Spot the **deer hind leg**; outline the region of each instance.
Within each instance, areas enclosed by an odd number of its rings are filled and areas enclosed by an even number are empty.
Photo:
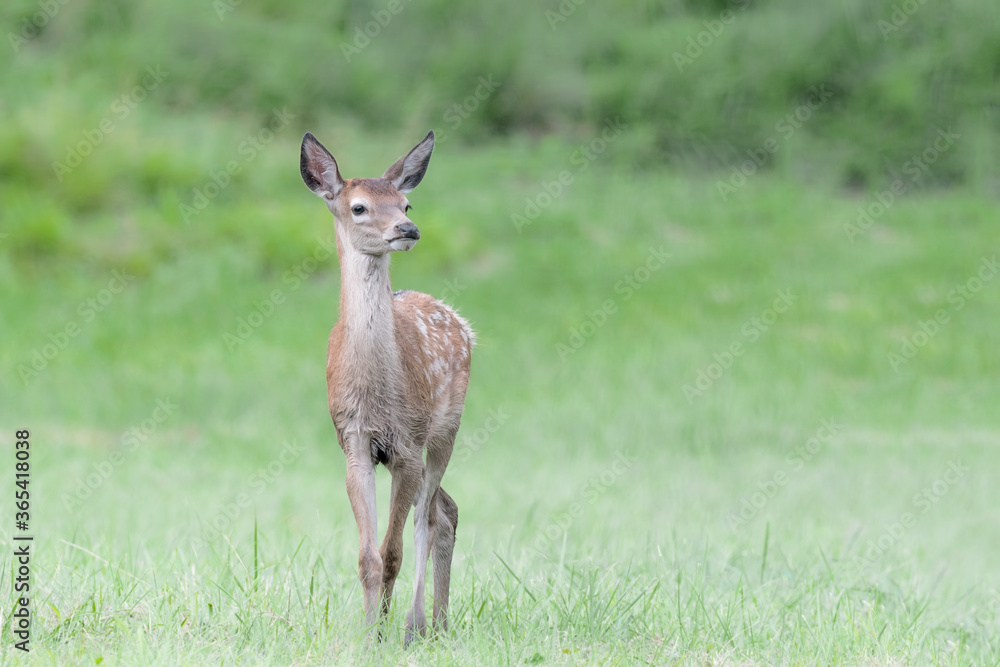
[[[427,564],[434,536],[434,530],[438,515],[436,511],[432,514],[431,510],[435,508],[433,501],[451,455],[452,441],[445,443],[428,443],[427,457],[422,484],[415,498],[414,535],[416,558],[416,571],[413,604],[407,618],[405,643],[408,645],[417,635],[426,636],[425,588]]]
[[[392,477],[389,517],[387,530],[379,552],[383,563],[382,586],[382,616],[388,614],[395,582],[401,566],[403,549],[402,540],[405,523],[416,495],[421,485],[422,471],[422,462],[417,458],[412,459],[398,456],[389,464]]]
[[[452,560],[458,522],[458,508],[456,502],[440,486],[434,496],[434,507],[431,511],[436,512],[435,529],[433,535],[433,573],[434,585],[433,628],[438,633],[445,633],[447,629],[447,609],[449,601],[449,594]]]

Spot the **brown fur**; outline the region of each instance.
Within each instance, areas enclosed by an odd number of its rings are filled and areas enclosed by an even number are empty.
[[[434,554],[434,626],[445,630],[452,556],[458,520],[457,504],[440,486],[460,422],[469,376],[474,335],[467,322],[446,305],[428,295],[415,292],[392,293],[389,278],[389,252],[410,249],[420,234],[406,215],[409,205],[404,195],[423,179],[433,147],[433,132],[378,179],[342,179],[335,159],[308,133],[303,140],[300,165],[304,182],[325,200],[334,216],[341,270],[340,317],[330,335],[327,364],[328,401],[339,442],[347,458],[347,491],[358,525],[360,541],[359,572],[364,592],[366,620],[371,627],[389,608],[402,557],[402,531],[411,506],[417,506],[414,518],[417,556],[416,590],[407,622],[407,643],[425,630],[424,588],[427,558]],[[374,466],[381,462],[392,472],[389,523],[382,545],[376,551]]]

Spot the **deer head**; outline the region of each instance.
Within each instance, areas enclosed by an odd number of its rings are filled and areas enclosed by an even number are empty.
[[[300,157],[300,170],[303,181],[315,193],[323,199],[334,216],[339,236],[355,250],[368,255],[383,255],[389,252],[411,250],[420,236],[418,228],[407,216],[410,206],[405,194],[413,190],[422,180],[428,167],[434,144],[434,134],[431,130],[420,143],[377,178],[342,179],[335,157],[309,132],[304,135]]]

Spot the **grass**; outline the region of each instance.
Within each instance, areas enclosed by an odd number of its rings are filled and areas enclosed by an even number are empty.
[[[472,321],[480,336],[462,431],[444,484],[460,505],[450,636],[403,651],[401,630],[413,578],[411,530],[386,643],[371,647],[363,637],[356,531],[343,487],[343,462],[326,409],[323,368],[326,336],[335,319],[338,278],[335,258],[310,264],[332,222],[294,173],[299,127],[278,136],[249,170],[188,226],[175,213],[189,191],[174,186],[112,206],[102,201],[64,223],[45,246],[43,220],[19,216],[0,249],[0,316],[5,323],[0,428],[31,428],[35,621],[30,664],[689,664],[997,664],[1000,585],[993,564],[1000,541],[995,525],[1000,355],[991,337],[1000,311],[999,281],[969,282],[996,247],[993,201],[964,189],[903,197],[852,243],[844,229],[872,199],[810,188],[778,173],[760,173],[723,202],[711,177],[634,170],[613,151],[574,174],[574,182],[518,234],[510,219],[571,163],[580,140],[516,141],[479,150],[442,144],[423,184],[410,197],[423,239],[414,252],[394,258],[393,285],[445,295]],[[349,176],[379,172],[415,138],[324,137]],[[247,128],[238,125],[200,157],[162,156],[202,175],[224,161]],[[38,374],[23,382],[18,371],[72,320],[80,329]],[[949,317],[927,341],[913,336],[940,309]],[[895,371],[887,355],[901,352],[903,337],[922,343]],[[131,277],[122,291],[101,296],[116,269]],[[144,148],[115,143],[101,159]],[[380,471],[380,509],[387,507],[388,475]],[[785,312],[769,311],[783,292],[793,299]],[[961,308],[948,296],[969,283]],[[12,600],[13,575],[3,581],[4,600]],[[103,308],[87,320],[89,298]]]

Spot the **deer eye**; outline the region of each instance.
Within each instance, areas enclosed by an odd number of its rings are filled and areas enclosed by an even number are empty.
[[[356,205],[351,208],[353,214],[357,216],[364,214],[366,210],[364,206],[360,205]]]
[[[408,213],[412,208],[412,206],[408,204],[405,207],[404,212]]]

